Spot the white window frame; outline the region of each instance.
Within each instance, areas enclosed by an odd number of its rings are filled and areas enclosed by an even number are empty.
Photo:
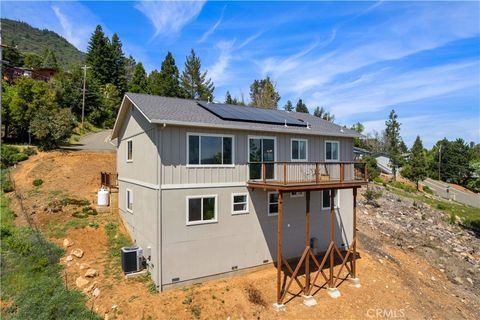
[[[232,193],[232,215],[246,214],[249,213],[249,194],[247,193]],[[246,203],[245,201],[246,206],[245,210],[237,211],[235,211],[234,206],[236,204],[234,201],[234,197],[237,196],[245,196],[246,198]],[[236,203],[239,204],[243,204],[243,202],[241,203]]]
[[[186,166],[194,168],[223,167],[235,167],[235,136],[228,134],[215,134],[207,133],[187,132],[186,139]],[[232,139],[232,164],[189,164],[189,136],[199,136],[199,163],[201,160],[201,136],[219,137],[224,138],[224,137]],[[223,160],[223,138],[222,140],[222,162]]]
[[[304,197],[304,192],[290,192],[290,198],[299,198]]]
[[[133,193],[132,189],[128,189],[127,187],[126,192],[126,211],[133,213]],[[129,208],[129,204],[131,203],[132,205],[132,209]],[[130,203],[129,201],[130,199]]]
[[[338,189],[336,189],[336,194],[334,202],[334,207],[335,209],[339,209],[340,207],[340,190]],[[328,190],[322,190],[321,193],[321,198],[322,196],[321,202],[322,206],[322,210],[325,210],[330,209],[330,206],[326,207],[323,206],[323,192],[326,191],[330,191],[330,189],[326,189]],[[330,193],[329,196],[330,198]]]
[[[186,199],[186,224],[187,226],[204,224],[217,223],[218,221],[218,196],[219,195],[216,194],[212,195],[199,195],[187,196]],[[196,221],[189,221],[189,200],[192,199],[201,199],[201,216],[202,220]],[[214,216],[215,218],[211,220],[203,220],[203,199],[206,198],[214,198],[215,200],[215,205]]]
[[[127,140],[126,141],[126,162],[133,162],[133,139],[129,139]],[[131,144],[132,148],[131,158],[130,159],[128,158],[129,154],[129,144]]]
[[[277,160],[277,137],[275,136],[264,136],[248,135],[247,140],[247,162],[250,162],[250,140],[253,139],[273,139],[274,141],[274,162],[278,161]],[[276,163],[274,166],[274,177],[271,179],[267,179],[267,181],[276,180],[277,175],[276,168],[275,169]],[[249,179],[250,181],[250,170],[248,170]]]
[[[295,138],[291,138],[290,147],[290,160],[293,162],[303,162],[308,161],[308,139]],[[293,156],[293,143],[294,141],[301,142],[305,142],[306,147],[305,148],[305,158],[303,159],[294,159]]]
[[[339,162],[341,157],[340,154],[340,142],[337,140],[326,140],[324,144],[325,161],[328,162]],[[327,159],[327,151],[326,149],[327,143],[336,143],[338,147],[338,153],[337,151],[338,157],[338,159]]]
[[[272,191],[267,193],[267,215],[270,216],[278,216],[278,211],[275,213],[271,213],[270,210],[270,204],[274,204],[272,203],[270,203],[270,195],[273,194],[277,194],[277,195],[280,193]],[[278,202],[277,200],[277,204],[278,206]]]

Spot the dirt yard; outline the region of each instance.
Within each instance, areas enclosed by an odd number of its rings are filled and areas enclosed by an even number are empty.
[[[111,258],[111,245],[125,230],[120,226],[118,233],[113,238],[107,234],[105,226],[109,224],[120,224],[118,213],[111,210],[100,211],[95,215],[79,218],[72,217],[79,209],[75,202],[67,199],[89,200],[93,209],[101,171],[115,172],[115,155],[110,153],[66,152],[39,153],[17,167],[12,174],[18,192],[22,197],[25,210],[34,223],[54,242],[63,247],[65,238],[70,242],[61,263],[65,265],[64,277],[69,287],[77,287],[79,276],[88,282],[80,285],[89,298],[86,305],[106,319],[355,319],[385,318],[416,319],[479,319],[480,293],[475,289],[478,285],[478,264],[471,267],[472,271],[464,263],[452,256],[448,263],[464,269],[462,274],[471,274],[472,283],[463,278],[462,282],[452,281],[447,269],[451,266],[438,266],[440,256],[420,254],[420,248],[411,248],[412,239],[400,232],[398,237],[386,236],[387,229],[375,222],[375,208],[363,207],[359,211],[360,253],[361,257],[358,261],[358,276],[361,280],[361,288],[355,288],[346,281],[339,285],[341,298],[331,299],[323,289],[315,295],[318,305],[310,308],[303,306],[301,298],[295,298],[286,304],[286,312],[276,313],[271,305],[275,300],[276,271],[272,265],[243,274],[159,293],[151,292],[151,283],[147,278],[125,279],[121,273],[116,258]],[[17,200],[12,205],[18,217],[18,224],[24,224],[26,220]],[[80,259],[70,254],[76,248],[83,250],[83,255]],[[33,187],[32,180],[41,178],[44,183],[39,187]],[[85,273],[93,269],[99,274],[93,277],[85,277]],[[475,246],[472,255],[477,260],[479,248]],[[419,238],[424,237],[421,230],[415,236]]]

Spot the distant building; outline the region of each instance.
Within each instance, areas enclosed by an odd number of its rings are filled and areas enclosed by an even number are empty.
[[[12,67],[8,67],[4,66],[2,69],[2,79],[10,83],[11,83],[18,78],[25,76],[29,77],[35,80],[39,80],[47,82],[58,73],[58,69],[48,68],[34,68]]]

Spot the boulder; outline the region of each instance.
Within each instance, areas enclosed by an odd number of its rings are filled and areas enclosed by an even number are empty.
[[[66,255],[65,261],[68,262],[72,261],[73,259],[72,255],[68,255],[67,257]]]
[[[91,284],[84,289],[83,290],[84,293],[88,293],[95,289],[96,288],[96,284],[95,282]]]
[[[89,281],[83,277],[79,276],[76,280],[76,284],[78,288],[82,289],[83,288],[89,284]]]
[[[79,267],[80,270],[84,270],[89,268],[89,265],[85,263],[81,263]]]
[[[84,251],[81,249],[78,248],[73,250],[72,249],[71,254],[77,257],[78,258],[79,258],[83,257]]]
[[[73,241],[69,240],[71,239],[65,238],[63,241],[63,246],[66,248],[72,246],[74,244]]]
[[[98,271],[95,269],[91,268],[87,270],[85,274],[85,277],[88,277],[92,278],[98,276]]]

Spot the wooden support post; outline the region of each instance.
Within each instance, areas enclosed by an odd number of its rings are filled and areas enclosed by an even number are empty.
[[[352,238],[353,244],[353,253],[351,271],[353,279],[354,278],[356,278],[356,252],[357,234],[356,230],[357,226],[357,205],[356,201],[357,195],[357,188],[353,188],[353,240]]]
[[[286,186],[287,182],[287,173],[286,162],[283,162],[283,171],[284,183]]]
[[[310,190],[306,191],[306,221],[305,240],[305,244],[309,251],[310,249]],[[305,295],[308,295],[310,284],[310,254],[308,253],[306,257],[305,264],[305,272],[306,282],[304,292]]]
[[[280,305],[282,304],[281,282],[282,264],[282,224],[283,202],[283,192],[279,190],[278,199],[278,205],[277,238],[277,304]]]
[[[263,181],[264,185],[266,182],[266,165],[263,161],[262,163],[262,169],[261,167]]]
[[[344,163],[340,163],[340,182],[343,182],[344,180],[344,171],[345,173],[344,168],[345,170],[344,166]]]
[[[366,163],[365,162],[364,173],[364,181],[368,181],[367,182],[369,181],[368,176],[368,168]]]
[[[334,207],[335,191],[334,189],[330,189],[330,236],[331,244],[334,244],[334,215]],[[329,287],[333,289],[334,281],[333,277],[334,259],[334,252],[333,248],[330,252],[330,262],[329,271],[330,275],[329,280]]]
[[[319,164],[317,161],[316,166],[315,172],[316,184],[320,183],[319,182],[319,178],[320,174],[319,168]]]

